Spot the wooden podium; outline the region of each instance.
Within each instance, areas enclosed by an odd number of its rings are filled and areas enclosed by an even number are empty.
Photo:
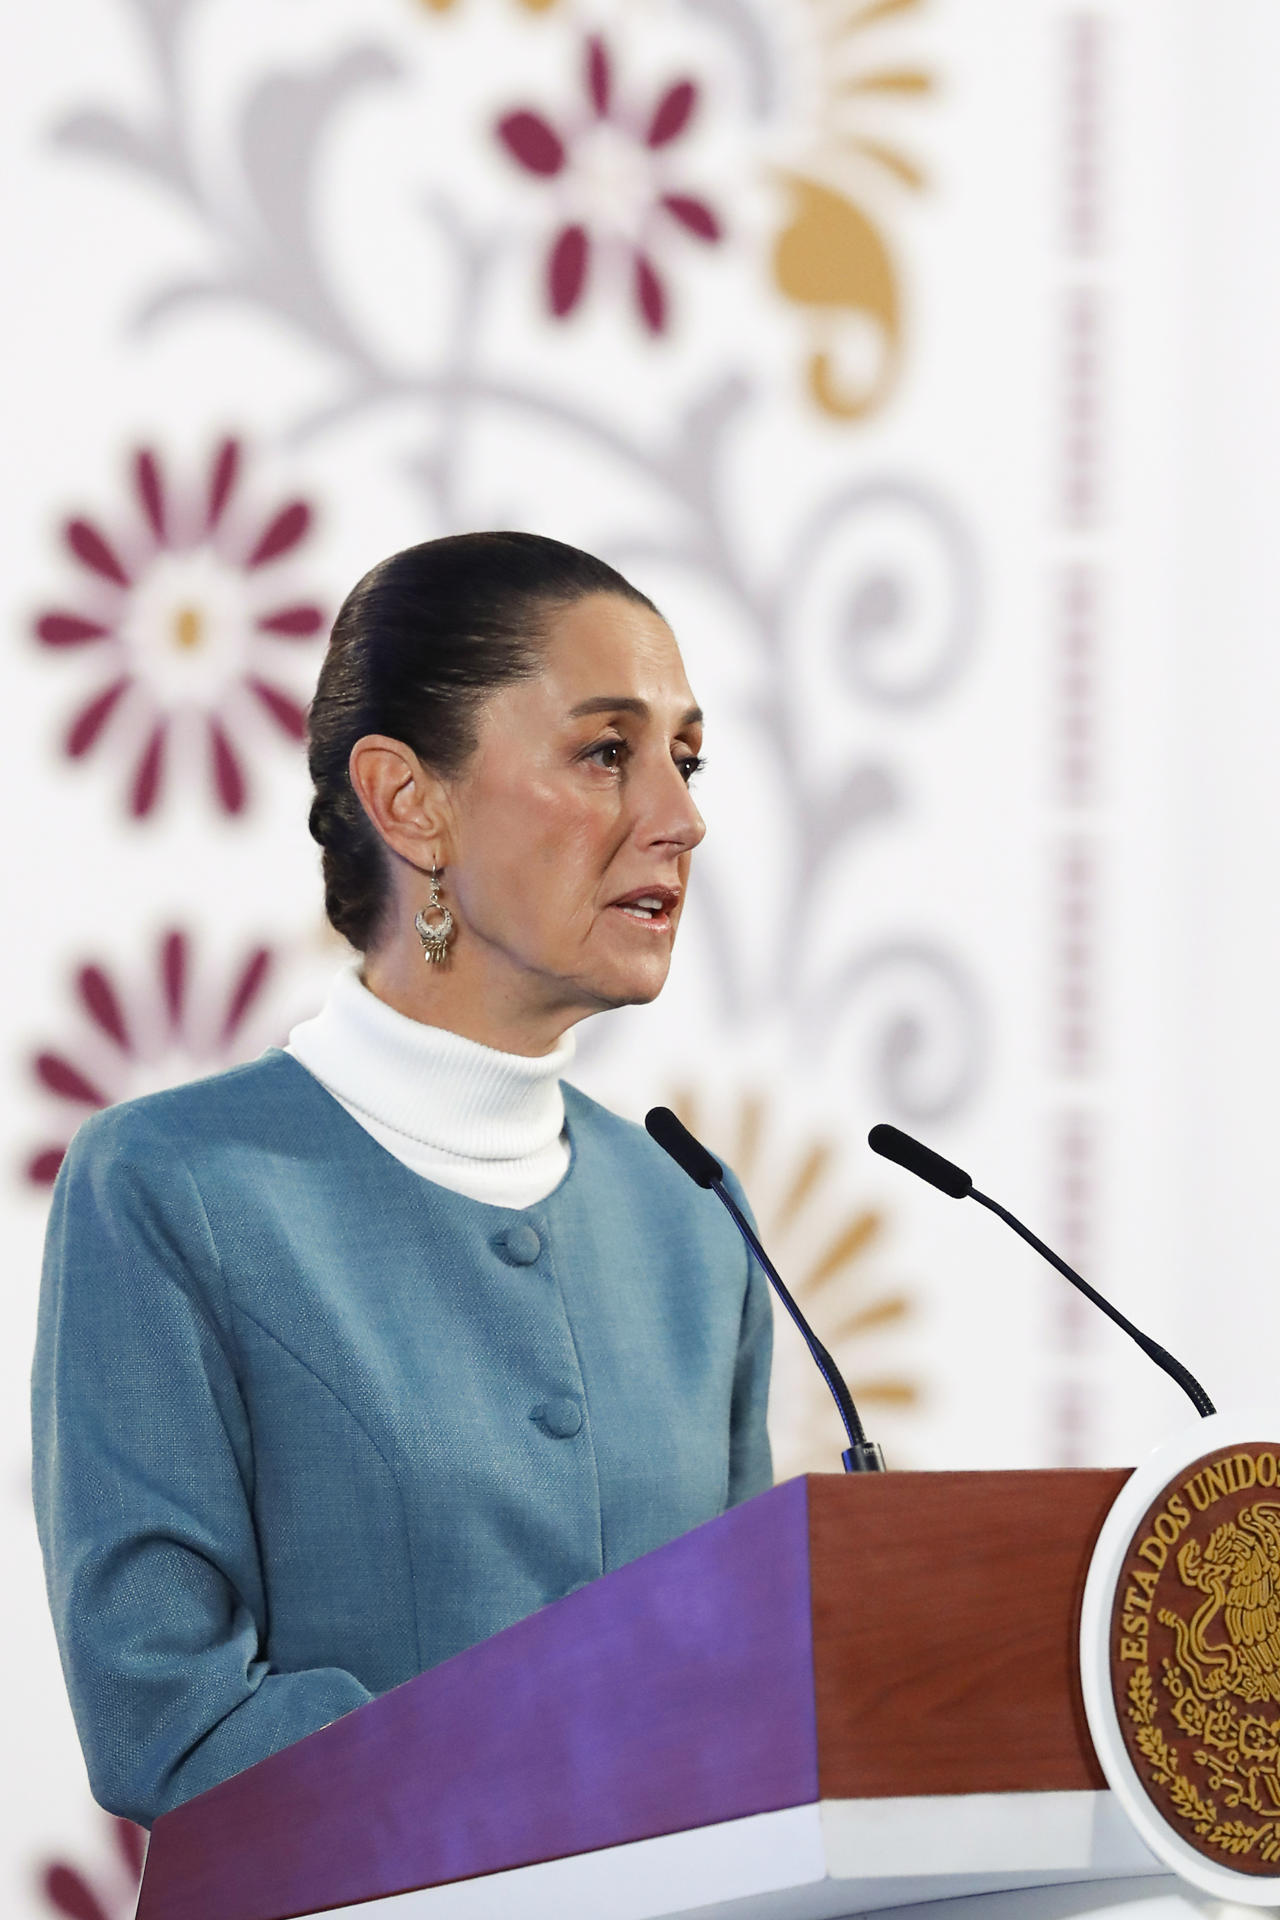
[[[153,1830],[138,1920],[280,1920],[369,1909],[367,1920],[639,1919],[700,1913],[811,1920],[969,1893],[1163,1873],[1106,1792],[1086,1728],[1077,1673],[1078,1608],[1092,1545],[1125,1471],[816,1475],[786,1483],[556,1603],[162,1817]]]

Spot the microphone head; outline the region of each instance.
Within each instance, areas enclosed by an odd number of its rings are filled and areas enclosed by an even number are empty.
[[[663,1106],[652,1108],[646,1115],[644,1124],[651,1137],[669,1154],[690,1178],[703,1188],[709,1189],[723,1179],[723,1167],[683,1125],[673,1112]]]
[[[952,1163],[892,1125],[881,1123],[873,1127],[868,1136],[868,1143],[875,1152],[915,1174],[948,1196],[959,1199],[969,1196],[973,1184],[970,1176]]]

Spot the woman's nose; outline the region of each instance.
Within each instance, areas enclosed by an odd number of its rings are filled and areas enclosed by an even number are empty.
[[[647,795],[641,824],[651,845],[670,845],[678,853],[689,852],[705,837],[706,825],[695,804],[686,779],[674,762],[668,761],[665,770],[657,774]]]

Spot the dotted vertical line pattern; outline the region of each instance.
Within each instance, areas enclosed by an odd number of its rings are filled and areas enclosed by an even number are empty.
[[[1050,1096],[1047,1152],[1055,1242],[1070,1265],[1095,1278],[1103,1255],[1099,1231],[1101,1130],[1099,1096],[1103,1063],[1101,973],[1104,848],[1100,816],[1104,795],[1100,718],[1104,688],[1106,599],[1103,556],[1108,514],[1106,377],[1110,308],[1106,231],[1108,18],[1098,6],[1076,5],[1058,15],[1054,70],[1060,77],[1052,280],[1055,401],[1049,526],[1049,750],[1047,756]],[[1093,1434],[1088,1369],[1096,1333],[1092,1308],[1070,1289],[1064,1289],[1051,1308],[1047,1445],[1054,1465],[1077,1466],[1091,1460]]]

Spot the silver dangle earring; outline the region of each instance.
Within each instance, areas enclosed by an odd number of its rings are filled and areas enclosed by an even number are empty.
[[[414,924],[423,946],[424,959],[427,964],[439,964],[444,962],[454,933],[454,917],[440,899],[439,870],[434,864],[430,874],[430,896],[426,907],[416,912]],[[428,923],[428,915],[436,916],[433,924]]]

